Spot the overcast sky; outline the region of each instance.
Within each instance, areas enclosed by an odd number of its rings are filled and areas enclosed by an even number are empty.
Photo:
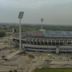
[[[46,24],[63,24],[67,25],[68,24],[72,24],[72,0],[0,0],[0,22],[3,23],[18,23],[18,17],[17,19],[19,11],[24,11],[25,13],[24,12],[24,17],[22,21],[22,23],[39,24],[41,23],[40,21],[41,17],[44,18],[44,22],[43,23]]]

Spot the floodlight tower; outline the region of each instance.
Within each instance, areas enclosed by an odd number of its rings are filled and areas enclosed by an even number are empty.
[[[43,23],[44,19],[42,17],[41,20],[41,27],[40,31],[45,32],[45,29],[43,27]]]
[[[21,33],[21,23],[24,13],[23,11],[20,11],[18,16],[19,22],[19,48],[21,51],[21,36],[22,38]]]
[[[43,23],[44,19],[42,17],[41,19],[41,29],[43,29]]]

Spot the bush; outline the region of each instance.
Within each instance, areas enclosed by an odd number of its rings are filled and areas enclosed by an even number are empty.
[[[34,59],[34,56],[33,55],[29,55],[30,58]]]
[[[0,33],[0,37],[3,37],[7,34],[5,32],[1,31]]]
[[[13,72],[11,69],[9,72]]]

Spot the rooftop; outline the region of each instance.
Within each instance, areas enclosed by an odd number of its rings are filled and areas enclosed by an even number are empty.
[[[48,31],[43,33],[45,37],[72,37],[72,31]]]
[[[22,33],[22,37],[27,36],[34,36],[47,37],[72,37],[72,31],[42,31],[44,32],[40,31],[34,31],[30,32],[24,32]],[[16,37],[20,36],[18,35],[20,34],[15,34]]]

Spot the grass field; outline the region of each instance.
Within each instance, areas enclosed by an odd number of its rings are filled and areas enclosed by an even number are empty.
[[[36,69],[32,72],[72,72],[72,69],[70,68],[44,68],[40,69]]]

